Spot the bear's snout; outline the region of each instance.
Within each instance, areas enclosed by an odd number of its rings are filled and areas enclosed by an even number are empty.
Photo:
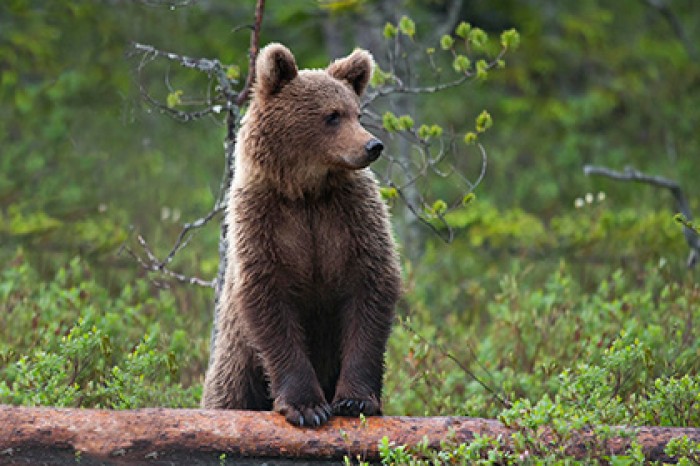
[[[381,141],[375,138],[373,138],[365,145],[365,149],[369,162],[372,162],[378,159],[384,147]]]

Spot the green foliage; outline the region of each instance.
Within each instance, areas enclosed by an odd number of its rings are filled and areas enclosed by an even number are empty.
[[[429,126],[424,124],[418,129],[418,134],[421,139],[427,140],[433,137],[437,138],[441,136],[443,132],[443,128],[436,124]]]
[[[169,93],[166,99],[166,103],[168,108],[173,108],[181,104],[182,102],[181,98],[183,94],[183,90],[176,90],[176,91]]]
[[[385,25],[383,32],[384,38],[389,39],[391,39],[395,37],[397,33],[397,29],[396,26],[391,23],[387,22]]]
[[[415,24],[413,20],[407,16],[403,15],[399,22],[399,29],[401,33],[409,37],[409,38],[413,38],[416,32]]]
[[[554,275],[546,287],[552,294],[531,295],[517,284],[504,284],[516,300],[502,301],[502,305],[491,306],[487,320],[466,325],[450,319],[443,329],[435,330],[423,320],[424,316],[415,312],[408,326],[404,324],[393,341],[401,359],[399,378],[411,381],[409,391],[393,385],[394,375],[390,375],[391,406],[417,415],[454,414],[482,417],[495,417],[516,432],[511,439],[514,449],[505,451],[496,439],[484,438],[485,446],[471,441],[469,445],[442,445],[439,454],[460,451],[451,460],[483,460],[485,464],[520,464],[526,457],[553,464],[566,459],[565,448],[581,441],[572,431],[590,429],[596,433],[585,448],[589,457],[576,465],[608,459],[613,464],[642,464],[644,456],[638,446],[632,445],[625,455],[608,458],[604,439],[625,433],[606,426],[630,425],[700,426],[700,379],[697,355],[700,351],[696,331],[691,335],[681,335],[686,322],[699,320],[697,289],[672,298],[665,292],[659,307],[675,310],[673,316],[660,316],[647,291],[629,291],[619,272],[586,302],[585,298],[571,291],[570,277]],[[439,453],[404,448],[398,453],[410,455],[412,464],[433,464],[425,459]],[[478,381],[477,377],[512,401],[512,405],[505,410]],[[626,329],[605,348],[600,345],[618,325]],[[678,449],[668,450],[676,457],[697,455],[697,449],[687,448],[681,454]],[[427,337],[428,341],[412,336],[415,328]],[[465,362],[465,368],[454,365],[452,357]],[[626,320],[614,314],[621,308]],[[435,315],[425,316],[435,323]],[[408,403],[415,401],[416,412]],[[617,287],[611,295],[612,282]]]
[[[471,26],[470,24],[463,21],[462,20],[457,26],[455,30],[455,35],[465,40],[468,38],[471,30]]]
[[[501,35],[501,44],[504,48],[514,50],[519,46],[520,42],[520,36],[517,30],[513,29],[508,29],[510,30],[504,31]]]
[[[477,132],[482,133],[492,127],[493,123],[491,115],[485,110],[483,110],[476,119],[476,128]]]
[[[454,43],[454,40],[451,36],[447,35],[443,35],[440,41],[441,48],[444,50],[449,50],[453,47]]]
[[[5,269],[0,276],[0,403],[36,405],[96,407],[126,409],[148,406],[195,407],[201,388],[197,385],[187,387],[182,385],[183,369],[201,365],[205,349],[201,337],[185,336],[186,325],[177,310],[172,296],[163,292],[154,297],[144,281],[124,288],[118,296],[112,298],[109,292],[91,280],[89,269],[77,259],[58,271],[53,280],[42,284],[34,271],[20,254],[14,260],[14,267]]]
[[[383,126],[385,130],[389,132],[404,131],[408,131],[412,129],[415,123],[410,115],[403,115],[398,117],[390,111],[386,111],[383,116]]]
[[[468,43],[469,42],[475,50],[481,50],[485,49],[488,42],[488,35],[484,30],[475,27],[470,29],[467,36]]]
[[[459,54],[454,58],[453,62],[453,66],[454,70],[460,73],[468,73],[471,63],[468,57],[464,55]]]
[[[700,464],[700,443],[691,441],[687,436],[684,436],[679,438],[671,439],[664,450],[666,454],[672,457],[678,458],[678,464],[685,466],[689,466],[695,464]]]
[[[398,453],[409,456],[411,464],[433,464],[427,459],[460,451],[450,461],[519,464],[526,460],[539,464],[589,464],[594,461],[616,464],[641,464],[644,455],[634,443],[625,454],[610,457],[601,441],[619,433],[607,425],[700,426],[700,289],[692,275],[680,273],[686,245],[669,214],[622,212],[611,212],[603,195],[598,203],[583,201],[585,205],[547,223],[518,209],[499,211],[487,202],[471,202],[468,207],[446,214],[465,231],[449,248],[433,241],[420,261],[406,263],[407,295],[399,323],[390,342],[386,388],[387,414],[432,415],[460,415],[497,418],[515,430],[514,451],[505,451],[497,439],[483,438],[479,444],[457,445],[446,443],[437,451],[425,451],[419,446],[405,447]],[[577,463],[563,453],[575,429],[593,429],[596,435],[587,447],[589,458]],[[504,261],[501,250],[511,256],[508,275],[492,264]],[[673,452],[674,457],[693,457],[693,452]],[[554,435],[555,441],[542,435],[544,427]],[[614,257],[619,257],[624,268],[613,267]],[[590,261],[590,257],[606,257],[604,262]]]
[[[699,234],[700,234],[700,226],[692,222],[686,218],[681,214],[677,214],[674,216],[674,220],[684,226],[694,231]]]

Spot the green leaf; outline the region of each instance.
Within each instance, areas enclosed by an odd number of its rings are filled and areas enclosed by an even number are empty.
[[[397,34],[397,30],[396,26],[389,22],[387,22],[384,27],[383,34],[384,38],[389,39],[394,38]]]
[[[377,87],[382,85],[393,80],[394,80],[394,76],[389,72],[383,71],[375,62],[373,73],[370,82],[372,86]]]
[[[514,50],[519,46],[520,42],[520,36],[517,30],[513,29],[508,29],[510,30],[504,31],[501,35],[501,43],[503,47],[507,49]]]
[[[446,202],[444,200],[438,199],[433,204],[431,208],[431,212],[433,215],[440,216],[444,214],[447,210],[448,206]]]
[[[469,41],[475,49],[480,50],[478,49],[483,49],[486,45],[488,41],[488,37],[487,33],[483,30],[479,28],[473,28],[469,33]]]
[[[226,75],[229,80],[236,81],[240,78],[240,67],[237,65],[231,65],[227,68],[226,73]]]
[[[477,132],[482,133],[493,126],[493,121],[491,116],[485,109],[476,119],[476,128]]]
[[[429,138],[431,134],[430,133],[430,127],[424,124],[422,125],[421,125],[418,131],[418,135],[420,138],[425,140]]]
[[[414,126],[414,122],[413,118],[409,115],[404,115],[400,117],[399,118],[399,126],[400,126],[402,130],[409,130]]]
[[[454,39],[451,36],[447,35],[443,35],[440,40],[440,45],[443,50],[448,50],[452,48],[454,43]]]
[[[380,190],[380,194],[383,199],[387,201],[395,199],[398,197],[398,190],[394,187],[381,187]]]
[[[393,132],[401,130],[401,126],[398,118],[392,112],[388,111],[384,113],[382,118],[383,126],[388,132]]]
[[[466,40],[468,36],[471,29],[471,25],[470,24],[463,21],[461,22],[460,22],[455,31],[455,34],[460,37]]]
[[[477,134],[473,132],[467,132],[464,137],[464,142],[469,145],[475,144],[478,138]]]
[[[476,199],[476,194],[472,192],[470,192],[463,197],[462,202],[462,206],[466,207]]]
[[[442,127],[436,124],[429,126],[424,124],[418,129],[418,134],[421,139],[427,140],[433,137],[440,137],[443,131]]]
[[[471,64],[469,58],[464,55],[459,54],[455,57],[453,61],[453,68],[458,72],[463,73],[467,73]]]
[[[168,108],[173,108],[181,104],[181,96],[183,95],[183,91],[181,90],[176,90],[176,91],[169,93],[167,97],[166,102]]]
[[[476,78],[481,80],[485,80],[487,78],[488,74],[488,64],[485,60],[481,59],[477,61],[476,66]]]
[[[415,35],[416,30],[414,21],[407,16],[402,16],[399,22],[399,28],[402,33],[407,36],[411,38]]]

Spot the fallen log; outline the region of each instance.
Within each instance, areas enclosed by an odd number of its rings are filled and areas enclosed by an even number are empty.
[[[0,406],[0,464],[75,464],[77,459],[81,465],[100,464],[220,464],[232,459],[237,464],[257,464],[251,458],[274,459],[275,465],[296,462],[341,461],[345,456],[371,461],[379,460],[378,444],[386,436],[397,445],[415,445],[427,438],[429,448],[439,448],[440,442],[448,438],[455,443],[469,442],[478,434],[500,439],[507,449],[512,430],[495,420],[459,417],[375,417],[366,419],[334,418],[326,427],[315,429],[298,428],[288,425],[282,416],[267,412],[198,410],[194,409],[145,409],[125,411]],[[700,428],[678,428],[642,427],[629,430],[631,436],[608,439],[604,445],[608,454],[623,454],[633,438],[640,443],[648,461],[669,461],[663,450],[670,439],[685,436],[700,443]],[[576,432],[572,441],[567,442],[567,454],[586,459],[593,435],[589,432]]]

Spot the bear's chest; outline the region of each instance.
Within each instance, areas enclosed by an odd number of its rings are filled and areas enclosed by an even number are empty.
[[[341,291],[343,284],[354,278],[356,258],[356,247],[353,232],[357,227],[338,204],[330,202],[306,203],[301,202],[280,206],[274,227],[274,235],[279,278],[301,294],[334,294]]]

